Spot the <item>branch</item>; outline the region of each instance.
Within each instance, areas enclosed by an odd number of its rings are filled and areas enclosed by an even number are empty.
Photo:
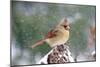
[[[74,60],[71,55],[71,52],[69,51],[69,47],[65,45],[61,45],[54,47],[51,51],[40,60],[37,64],[56,64],[65,63],[74,62]]]

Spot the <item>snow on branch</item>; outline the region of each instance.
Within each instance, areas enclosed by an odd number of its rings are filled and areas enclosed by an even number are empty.
[[[58,64],[65,63],[74,62],[74,60],[71,55],[71,51],[70,53],[69,48],[67,45],[62,45],[64,44],[60,45],[59,45],[55,47],[46,55],[36,64]]]

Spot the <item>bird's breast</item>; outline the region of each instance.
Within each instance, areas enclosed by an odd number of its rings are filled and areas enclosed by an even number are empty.
[[[54,37],[47,39],[46,42],[52,47],[57,46],[55,45],[60,45],[66,43],[69,38],[69,31],[63,30],[64,31],[59,31],[59,33]]]

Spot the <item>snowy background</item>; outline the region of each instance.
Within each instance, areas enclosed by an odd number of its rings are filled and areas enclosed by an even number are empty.
[[[65,17],[68,18],[69,22],[71,23],[70,38],[68,42],[69,42],[70,46],[69,46],[72,53],[73,58],[76,58],[74,59],[78,61],[76,62],[85,61],[94,61],[95,59],[91,57],[92,50],[93,51],[95,51],[95,40],[93,40],[93,36],[94,37],[90,31],[91,29],[95,27],[95,6],[83,5],[79,5],[61,4],[56,4],[46,3],[28,2],[23,2],[13,1],[12,4],[11,8],[12,6],[11,29],[11,57],[12,65],[25,65],[36,64],[44,55],[48,53],[51,49],[46,43],[43,45],[39,46],[34,49],[31,49],[30,46],[32,45],[38,40],[42,39],[47,33],[50,30],[58,23],[59,23],[60,20]]]

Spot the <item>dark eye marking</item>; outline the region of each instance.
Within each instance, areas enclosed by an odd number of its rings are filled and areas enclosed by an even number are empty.
[[[63,26],[66,30],[67,26],[67,25],[63,25]]]
[[[68,26],[64,25],[64,29],[65,28]]]

